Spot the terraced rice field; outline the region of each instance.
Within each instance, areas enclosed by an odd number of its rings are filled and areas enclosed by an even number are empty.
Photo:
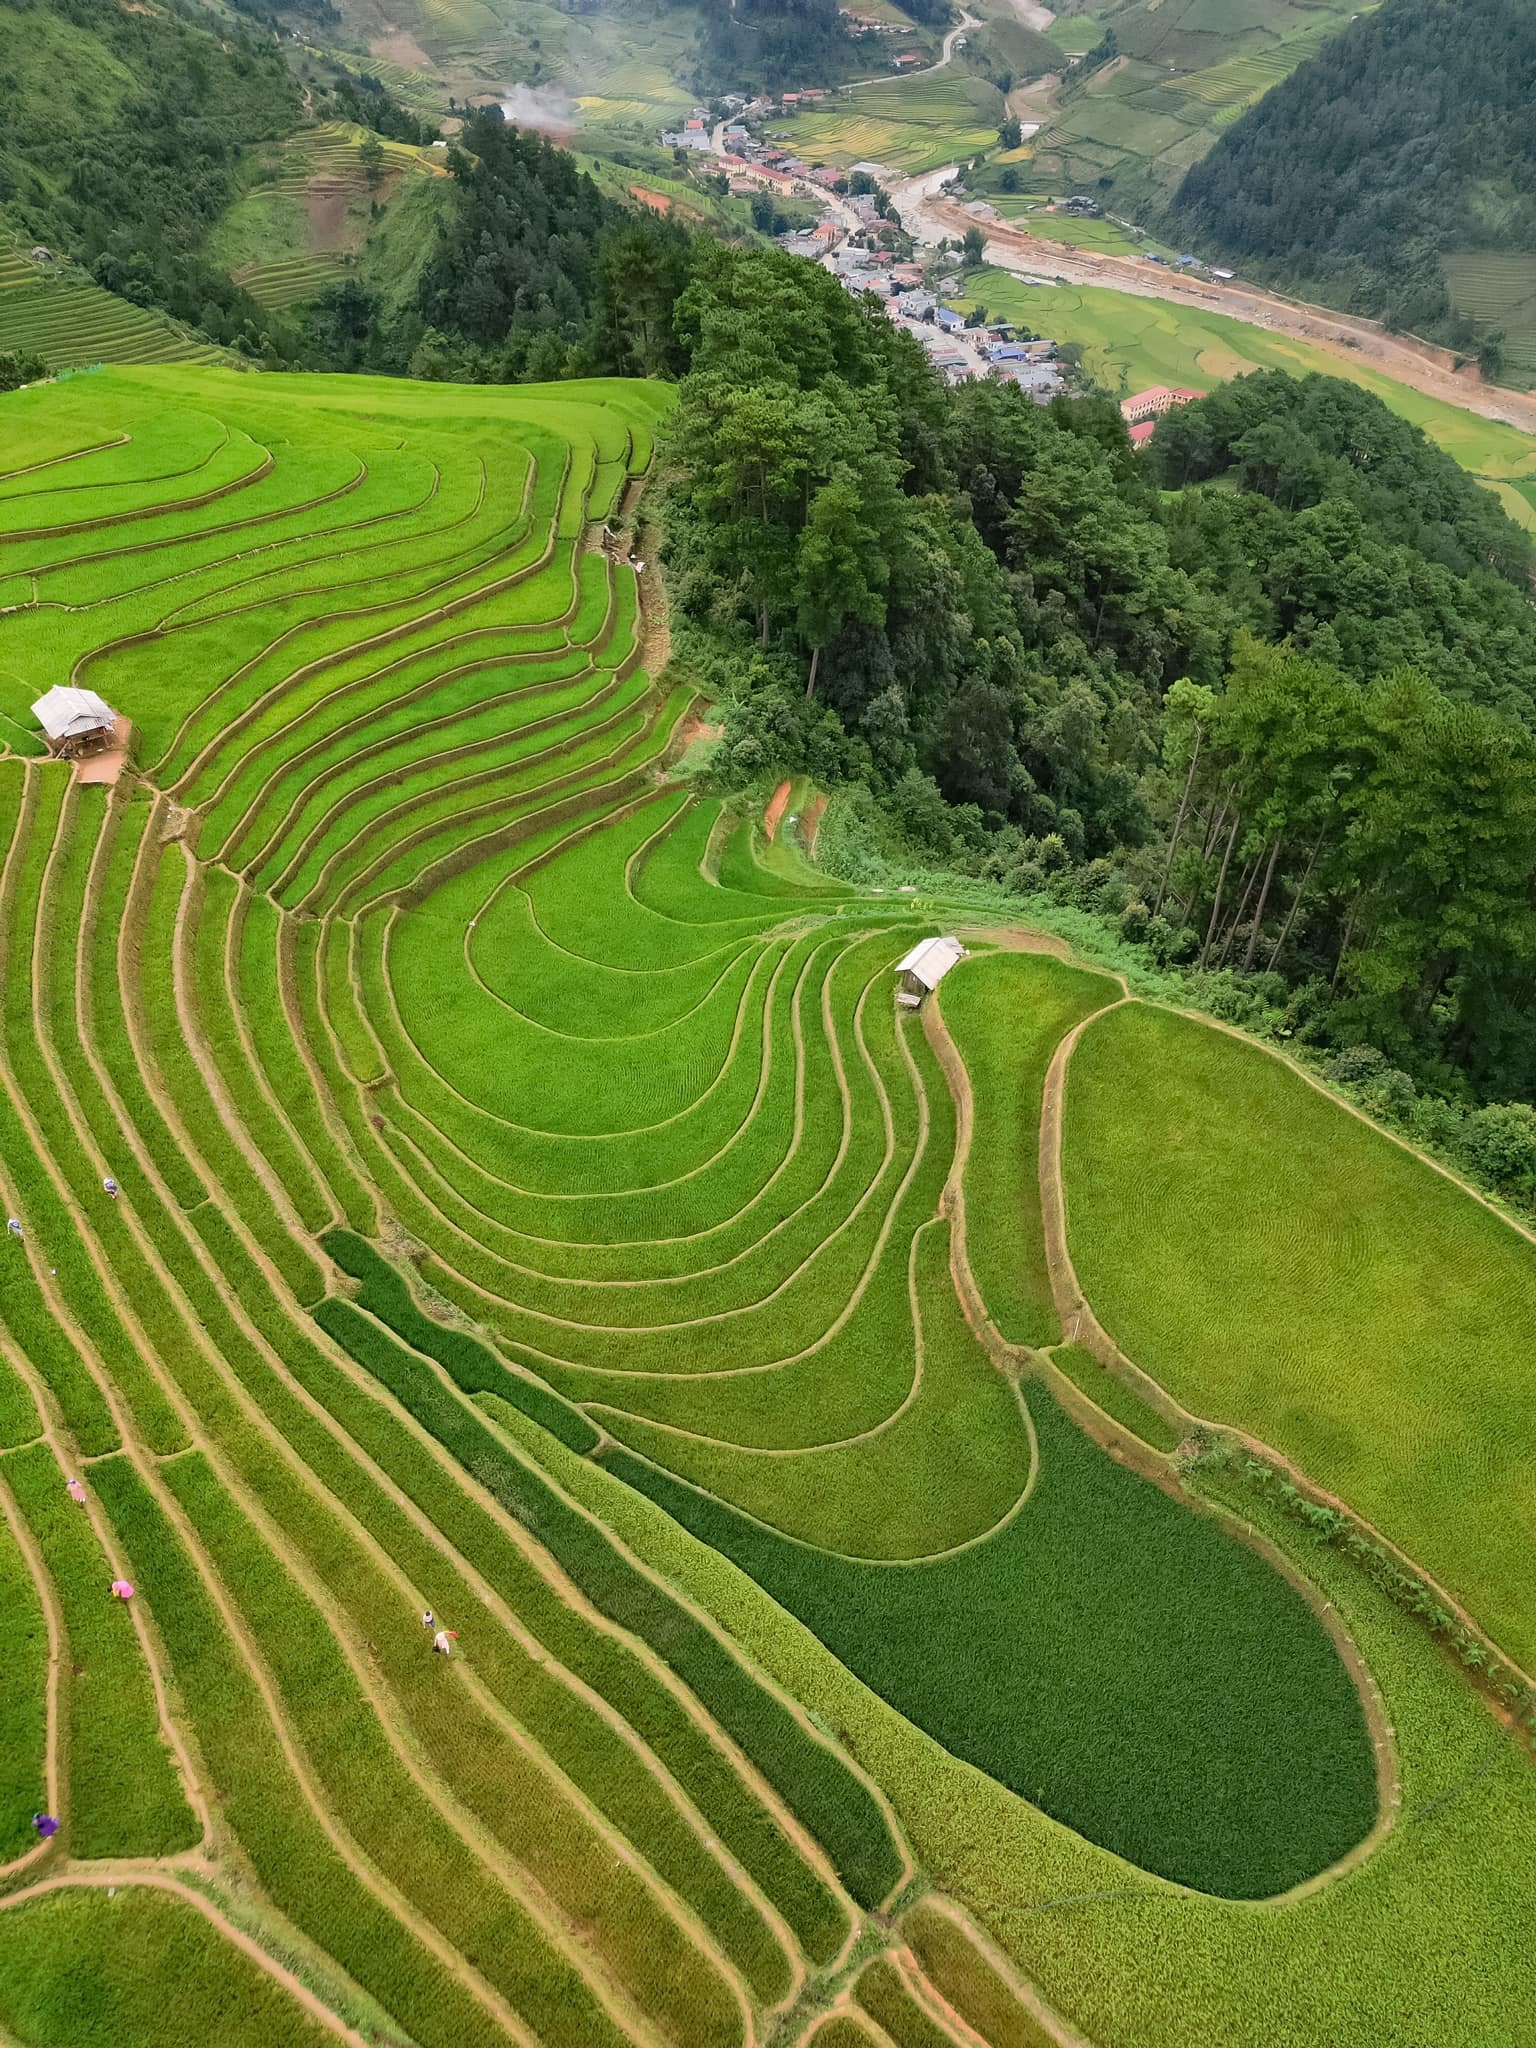
[[[1065,213],[1045,212],[1046,197],[989,193],[986,200],[1004,220],[1041,239],[1066,244],[1076,248],[1118,255],[1150,250],[1169,256],[1178,253],[1161,241],[1137,235],[1111,218],[1076,219]]]
[[[444,175],[441,154],[379,138],[385,155],[376,182],[370,184],[359,152],[368,132],[352,124],[332,123],[305,128],[268,152],[264,179],[241,197],[220,222],[209,244],[210,259],[227,267],[232,278],[268,310],[279,311],[307,302],[342,278],[378,226],[377,211],[406,196],[420,179]]]
[[[639,122],[651,127],[679,118],[693,102],[694,96],[682,82],[692,54],[689,38],[668,33],[661,21],[655,24],[659,40],[635,42],[633,18],[597,14],[560,16],[563,51],[562,73],[579,85],[580,132],[605,123]]]
[[[897,78],[857,87],[826,108],[776,125],[805,160],[842,166],[868,160],[912,176],[995,146],[1003,109],[1001,95],[986,82],[951,68],[929,77]]]
[[[600,544],[604,520],[634,538],[666,392],[620,382],[481,389],[180,370],[112,373],[5,399],[0,546],[0,1195],[14,1220],[0,1264],[0,2036],[29,2048],[316,2042],[657,2047],[1269,2043],[1277,1995],[1307,2048],[1369,2029],[1407,1995],[1439,2042],[1514,2038],[1536,1829],[1530,1768],[1422,1637],[1355,1578],[1313,1595],[1277,1552],[1188,1500],[1134,1404],[1087,1406],[1051,1302],[1045,1214],[1030,1169],[1054,1049],[1117,988],[1061,961],[990,948],[987,934],[920,1018],[894,1006],[891,965],[943,912],[826,884],[752,820],[668,778],[692,703],[666,680],[664,593]],[[107,790],[40,756],[27,702],[72,675],[134,719],[133,768]]]
[[[380,82],[392,97],[420,116],[430,120],[441,118],[446,111],[448,96],[440,81],[419,67],[387,61],[373,51],[361,63],[357,52],[345,52],[312,45],[316,55],[351,73],[361,68]]]
[[[1120,56],[1062,103],[1032,142],[1037,173],[1059,188],[1090,189],[1105,177],[1137,196],[1166,196],[1191,165],[1205,155],[1221,132],[1308,58],[1352,16],[1344,8],[1293,0],[1132,0],[1093,16],[1094,29],[1114,29]],[[1086,49],[1092,41],[1079,16],[1053,23],[1051,37],[1072,50]]]
[[[331,122],[300,130],[283,144],[276,190],[306,190],[317,177],[333,180],[355,190],[367,190],[366,176],[360,161],[361,146],[372,137],[382,149],[385,173],[419,176],[445,175],[431,150],[389,139],[352,123]]]
[[[1524,382],[1536,375],[1536,257],[1471,250],[1450,253],[1442,260],[1454,308],[1474,320],[1482,331],[1500,331],[1505,364]]]
[[[1072,1063],[1065,1137],[1074,1262],[1097,1312],[1124,1348],[1193,1412],[1244,1425],[1289,1454],[1321,1485],[1345,1498],[1448,1586],[1518,1662],[1536,1662],[1536,1605],[1531,1592],[1526,1535],[1536,1514],[1536,1416],[1523,1396],[1536,1320],[1536,1246],[1394,1142],[1369,1128],[1273,1057],[1169,1013],[1135,1005],[1106,1015],[1088,1031]]]
[[[343,275],[343,263],[335,253],[321,253],[316,255],[281,259],[266,263],[251,263],[232,273],[235,282],[251,293],[260,305],[271,310],[280,310],[312,299]]]
[[[78,276],[50,274],[21,254],[0,250],[0,350],[39,353],[52,368],[84,367],[102,363],[212,362],[221,352],[205,340],[194,337],[162,314],[121,299]]]

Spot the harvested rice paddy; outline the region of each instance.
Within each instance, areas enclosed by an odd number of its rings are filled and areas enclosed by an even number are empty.
[[[0,2033],[28,2048],[245,2042],[716,2048],[798,2044],[1260,2041],[1281,1984],[1296,2042],[1378,2037],[1405,1996],[1444,2042],[1510,2037],[1536,1818],[1530,1767],[1436,1650],[1332,1555],[1290,1561],[1179,1485],[1161,1413],[1105,1392],[1092,1431],[1072,1419],[1093,1387],[1056,1315],[1037,1162],[1050,1065],[1064,1036],[1120,993],[1103,975],[985,941],[919,1017],[895,1006],[893,967],[932,913],[826,881],[807,860],[798,783],[774,829],[670,776],[694,702],[664,676],[665,620],[644,489],[668,394],[617,381],[483,389],[178,369],[112,372],[6,398],[0,533],[0,1194],[15,1221],[0,1268]],[[30,699],[71,678],[133,719],[132,765],[112,787],[85,786],[40,751]]]

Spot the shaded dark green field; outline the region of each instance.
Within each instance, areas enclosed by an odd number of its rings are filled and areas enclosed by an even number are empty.
[[[1368,1831],[1376,1816],[1375,1764],[1359,1698],[1334,1648],[1299,1593],[1243,1543],[1104,1457],[1036,1385],[1027,1395],[1039,1439],[1041,1473],[1023,1510],[998,1534],[948,1558],[908,1565],[865,1565],[792,1543],[616,1448],[602,1461],[747,1570],[873,1688],[943,1744],[1075,1829],[1145,1867],[1195,1888],[1238,1898],[1283,1892],[1336,1860]]]

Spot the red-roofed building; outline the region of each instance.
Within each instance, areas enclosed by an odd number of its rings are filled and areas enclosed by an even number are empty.
[[[727,154],[722,160],[730,171],[750,180],[757,187],[768,185],[787,191],[794,191],[796,180],[788,174],[772,169],[763,164],[754,164],[740,158]]]
[[[1187,388],[1176,389],[1165,386],[1154,386],[1121,401],[1120,409],[1124,420],[1129,424],[1154,420],[1176,406],[1180,406],[1204,397],[1205,392]]]
[[[1144,446],[1153,436],[1156,426],[1156,420],[1146,420],[1129,427],[1129,439],[1134,447]]]

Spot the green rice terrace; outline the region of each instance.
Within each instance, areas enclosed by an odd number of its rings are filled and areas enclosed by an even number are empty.
[[[481,388],[164,367],[108,371],[0,400],[0,1629],[0,2041],[8,2048],[500,2048],[1067,2048],[1514,2043],[1529,2037],[1536,1769],[1509,1707],[1536,1653],[1530,1550],[1536,1249],[1502,1219],[1256,1046],[1143,1001],[1050,943],[933,900],[836,884],[785,835],[673,773],[703,709],[669,674],[668,622],[645,486],[670,394],[640,382]],[[1323,1541],[1249,1449],[1348,1506],[1457,1619],[1459,1657],[1348,1543]],[[94,692],[133,727],[128,758],[52,759],[29,707],[55,685]],[[957,929],[968,953],[920,1006],[897,1002],[897,964],[918,941]]]
[[[1052,109],[1032,145],[1033,171],[1049,184],[1088,187],[1102,180],[1136,202],[1164,199],[1191,165],[1205,156],[1221,134],[1360,12],[1328,0],[1114,0],[1086,15],[1061,14],[1049,31],[1067,50],[1086,50],[1103,31],[1113,31],[1117,54]]]
[[[136,305],[71,272],[55,275],[22,252],[0,247],[0,350],[35,353],[54,367],[108,362],[118,363],[209,362],[220,356],[217,347],[156,310]]]

